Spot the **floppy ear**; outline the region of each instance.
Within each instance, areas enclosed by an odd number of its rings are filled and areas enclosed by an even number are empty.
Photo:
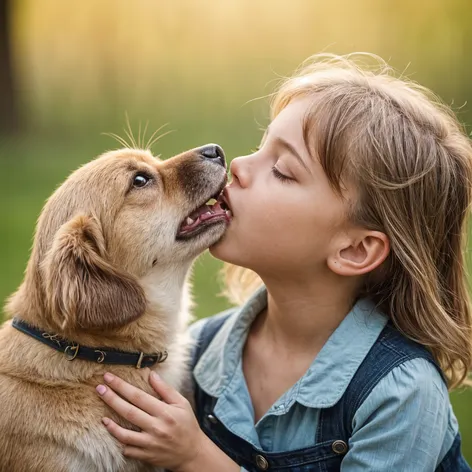
[[[54,321],[63,329],[118,328],[136,319],[144,313],[146,305],[145,295],[138,283],[133,277],[117,270],[104,259],[106,249],[101,227],[97,218],[83,215],[78,215],[63,225],[56,234],[51,248],[42,264],[47,303]]]

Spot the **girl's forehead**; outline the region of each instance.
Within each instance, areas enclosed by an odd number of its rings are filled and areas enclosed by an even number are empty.
[[[285,130],[294,131],[298,130],[301,134],[306,115],[309,110],[312,101],[307,97],[294,100],[281,110],[279,114],[273,119],[270,126],[271,130],[276,130],[281,132]]]
[[[284,107],[280,112],[272,121],[266,130],[263,138],[263,142],[268,139],[281,139],[291,144],[298,150],[300,154],[310,154],[306,146],[304,133],[306,124],[306,117],[311,108],[312,102],[309,98],[305,97],[294,100]]]

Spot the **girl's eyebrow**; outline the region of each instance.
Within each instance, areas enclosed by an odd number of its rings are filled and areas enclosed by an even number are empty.
[[[274,140],[279,146],[284,148],[290,152],[301,164],[305,169],[307,172],[311,173],[311,172],[308,166],[297,151],[294,146],[280,137],[275,137]]]

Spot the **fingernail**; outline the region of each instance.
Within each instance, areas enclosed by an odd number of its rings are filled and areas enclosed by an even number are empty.
[[[111,421],[107,418],[102,418],[102,421],[105,426],[108,426],[110,422]]]
[[[105,373],[104,376],[104,380],[109,383],[110,381],[111,383],[114,379],[114,375],[113,375],[110,373]]]
[[[107,390],[105,386],[103,385],[98,385],[96,388],[97,392],[101,395],[103,395],[106,391]]]
[[[160,377],[156,372],[152,371],[150,375],[151,375],[151,376],[154,380],[159,381],[161,378]]]

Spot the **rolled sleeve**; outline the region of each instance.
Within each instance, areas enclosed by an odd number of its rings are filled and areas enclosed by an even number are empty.
[[[423,359],[414,359],[395,368],[380,381],[357,411],[353,420],[353,433],[349,443],[349,450],[342,463],[341,472],[369,471],[428,472],[434,471],[452,443],[454,438],[450,418],[449,398],[446,386],[436,368],[429,362]]]

